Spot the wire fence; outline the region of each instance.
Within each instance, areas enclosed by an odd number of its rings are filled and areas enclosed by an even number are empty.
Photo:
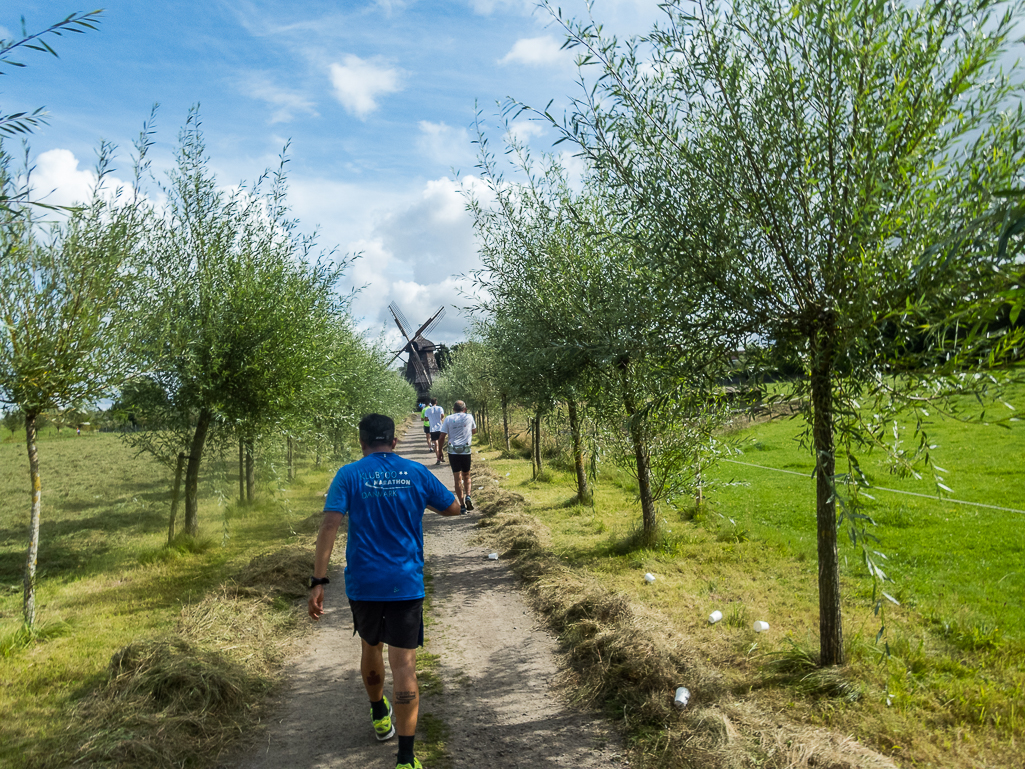
[[[1025,510],[955,499],[948,497],[944,497],[888,488],[879,486],[871,486],[872,491],[881,491],[951,503],[1015,513],[1025,515]],[[721,461],[782,473],[795,475],[805,478],[810,477],[808,473],[793,471],[729,459],[725,459]]]

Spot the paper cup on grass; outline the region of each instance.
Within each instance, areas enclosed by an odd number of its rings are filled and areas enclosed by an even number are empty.
[[[754,624],[754,630],[759,633],[767,631],[770,627],[768,623],[763,621],[756,621]]]
[[[645,582],[650,583],[648,584],[655,582],[656,578],[652,573],[645,573],[644,578]]]
[[[688,703],[691,695],[689,690],[685,687],[679,687],[676,691],[674,701],[674,705],[679,709],[683,709]]]
[[[721,611],[716,610],[710,614],[708,619],[710,624],[714,624],[720,621],[723,616]]]

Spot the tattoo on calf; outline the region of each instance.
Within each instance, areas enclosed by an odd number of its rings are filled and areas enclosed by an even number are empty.
[[[395,697],[396,703],[405,705],[412,704],[417,698],[417,691],[401,691],[399,692],[395,692]]]
[[[382,679],[378,672],[372,669],[367,675],[366,680],[369,685],[374,686],[378,685],[382,683]]]

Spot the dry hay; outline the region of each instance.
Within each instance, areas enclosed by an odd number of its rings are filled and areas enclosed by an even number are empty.
[[[475,466],[473,474],[473,496],[476,508],[481,516],[485,519],[498,514],[522,508],[525,503],[524,497],[517,493],[508,491],[493,481],[500,480],[488,466],[482,465],[479,469]]]
[[[134,642],[115,653],[109,665],[107,682],[76,708],[77,728],[83,736],[73,754],[73,764],[86,767],[173,767],[211,763],[250,717],[250,704],[260,698],[272,684],[268,677],[220,652],[204,648],[178,637]],[[54,755],[49,766],[67,766],[67,756]]]
[[[233,584],[238,597],[256,597],[268,600],[278,597],[298,598],[307,595],[307,578],[313,573],[314,551],[312,547],[291,546],[254,558],[229,584]]]
[[[109,767],[113,768],[211,766],[225,747],[259,716],[258,707],[276,678],[276,666],[309,629],[309,623],[301,622],[301,606],[272,598],[293,595],[312,568],[312,552],[293,546],[255,559],[232,580],[222,585],[220,591],[182,609],[174,637],[136,641],[113,654],[105,682],[76,708],[73,729],[80,735],[71,755],[54,755],[46,766]]]

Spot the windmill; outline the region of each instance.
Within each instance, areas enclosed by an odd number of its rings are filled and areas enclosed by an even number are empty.
[[[422,401],[428,398],[435,374],[439,371],[435,356],[436,345],[424,336],[431,331],[444,316],[445,310],[444,305],[414,332],[409,332],[410,324],[396,303],[392,302],[388,307],[399,329],[406,341],[405,345],[395,353],[392,362],[404,352],[408,355],[404,375],[417,391],[418,399]]]

